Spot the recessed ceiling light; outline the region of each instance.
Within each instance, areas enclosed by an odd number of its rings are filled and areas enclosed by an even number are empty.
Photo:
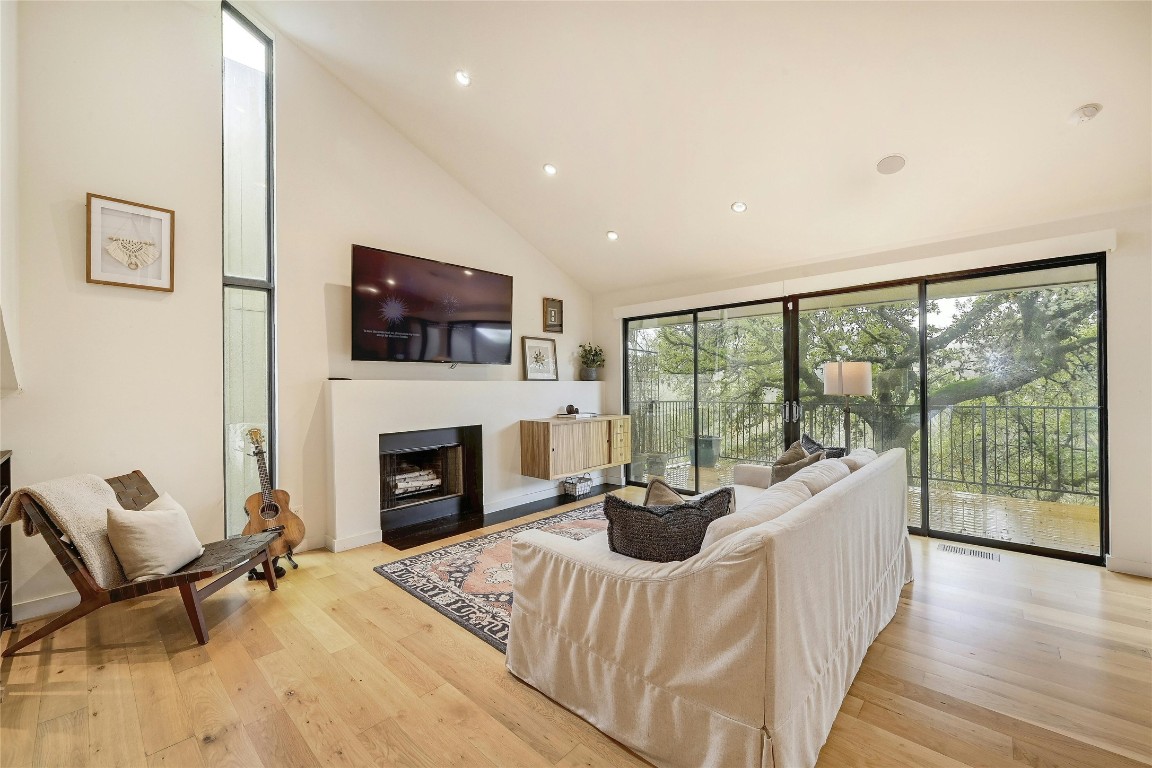
[[[744,213],[747,209],[747,204],[743,202],[738,201],[731,204],[731,210],[736,213]]]
[[[466,87],[470,85],[471,81],[470,75],[464,70],[457,70],[455,74],[455,78],[459,85]]]
[[[386,278],[386,283],[391,286],[395,286],[396,285],[396,281],[392,278],[388,278],[387,280]]]
[[[465,275],[470,276],[473,274],[472,270],[466,269],[462,271]]]
[[[546,174],[550,176],[555,176],[557,173],[557,168],[552,164],[548,163],[543,166],[543,169]]]
[[[1090,103],[1082,106],[1073,111],[1068,118],[1068,122],[1074,125],[1082,124],[1091,120],[1097,116],[1103,109],[1102,105],[1097,103]]]
[[[896,154],[892,154],[881,159],[877,164],[876,168],[879,173],[885,175],[895,174],[904,168],[906,164],[906,160],[902,155]]]
[[[618,233],[614,231],[608,231],[606,234],[607,239],[611,241],[617,241],[619,237]]]

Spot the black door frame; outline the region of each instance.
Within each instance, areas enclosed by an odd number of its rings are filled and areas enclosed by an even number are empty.
[[[892,287],[916,285],[918,294],[919,313],[921,450],[919,460],[921,484],[921,526],[908,528],[911,534],[1103,566],[1108,550],[1108,450],[1106,294],[1106,255],[1103,251],[921,276],[783,296],[622,318],[623,392],[624,413],[629,414],[628,324],[634,321],[690,315],[693,329],[693,436],[699,450],[698,380],[699,363],[698,326],[700,313],[781,302],[784,315],[784,393],[786,412],[799,402],[799,321],[800,303],[806,299]],[[1093,264],[1096,269],[1097,298],[1098,392],[1098,424],[1100,483],[1100,552],[1097,556],[936,530],[931,527],[929,511],[928,471],[927,322],[927,286],[971,279]],[[800,437],[800,419],[785,416],[783,428],[785,447]],[[640,481],[631,480],[631,464],[623,468],[627,485],[644,486]],[[696,465],[694,484],[699,489],[699,469]]]

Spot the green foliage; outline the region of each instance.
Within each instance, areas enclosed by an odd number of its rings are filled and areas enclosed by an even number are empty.
[[[604,366],[606,360],[604,351],[601,346],[588,343],[584,343],[579,346],[579,357],[582,366],[586,368],[598,368]]]
[[[927,306],[928,403],[930,419],[952,406],[961,406],[949,421],[970,430],[980,405],[997,406],[1010,422],[996,428],[1031,452],[1030,478],[1037,482],[1056,481],[1046,476],[1048,467],[1068,464],[1060,459],[1079,442],[1092,449],[1096,435],[1091,427],[1024,423],[1038,416],[1022,406],[1095,406],[1098,401],[1098,325],[1095,282],[981,292],[965,297],[932,299]],[[764,421],[778,420],[779,412],[746,406],[781,403],[784,389],[784,328],[781,314],[699,320],[695,339],[691,322],[635,330],[629,335],[631,400],[692,399],[694,365],[701,404],[720,404],[715,429],[764,435]],[[920,323],[918,301],[911,299],[803,310],[799,316],[800,400],[811,410],[825,408],[833,425],[844,398],[823,395],[822,364],[839,359],[869,361],[873,366],[873,396],[851,399],[861,436],[868,434],[877,448],[915,447],[920,429]],[[1073,477],[1061,475],[1060,484],[1087,489],[1097,475],[1094,450],[1085,450]],[[933,439],[933,455],[946,463],[950,447]],[[1022,480],[1023,468],[1007,480]]]

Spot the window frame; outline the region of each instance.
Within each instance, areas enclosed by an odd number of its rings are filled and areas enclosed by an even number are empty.
[[[228,288],[265,292],[267,299],[267,356],[268,432],[266,439],[265,457],[270,484],[275,488],[278,468],[277,454],[277,363],[275,259],[276,248],[275,233],[275,191],[274,44],[272,38],[234,6],[225,0],[221,4],[221,28],[224,14],[228,16],[264,44],[265,60],[265,186],[266,203],[265,214],[266,242],[265,262],[267,279],[233,276],[228,274],[224,252],[226,237],[223,227],[221,232],[222,262],[221,317],[227,311],[226,296]],[[226,409],[222,414],[224,450],[222,469],[227,479],[228,443]],[[227,372],[227,352],[222,343],[222,359],[224,364],[222,388],[226,394]],[[224,130],[223,91],[222,92],[221,131],[221,145],[223,149]],[[224,184],[225,151],[221,152],[221,179]],[[223,64],[225,57],[221,50],[221,76],[223,84]],[[224,523],[227,536],[227,511],[225,509]],[[226,214],[222,195],[222,217]]]

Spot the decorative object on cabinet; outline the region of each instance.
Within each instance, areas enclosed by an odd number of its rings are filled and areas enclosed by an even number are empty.
[[[543,331],[550,333],[563,333],[563,300],[554,298],[543,298]]]
[[[630,417],[625,415],[605,415],[579,419],[552,418],[521,421],[521,471],[523,475],[549,480],[555,480],[624,464],[631,462],[630,442],[631,436]]]
[[[555,340],[524,336],[522,340],[524,379],[529,381],[540,380],[558,380],[558,371]]]
[[[87,231],[86,282],[168,292],[174,291],[174,211],[153,206],[87,193]]]
[[[581,366],[581,380],[588,381],[599,381],[599,373],[606,360],[603,348],[598,345],[587,343],[579,345],[579,355]]]

